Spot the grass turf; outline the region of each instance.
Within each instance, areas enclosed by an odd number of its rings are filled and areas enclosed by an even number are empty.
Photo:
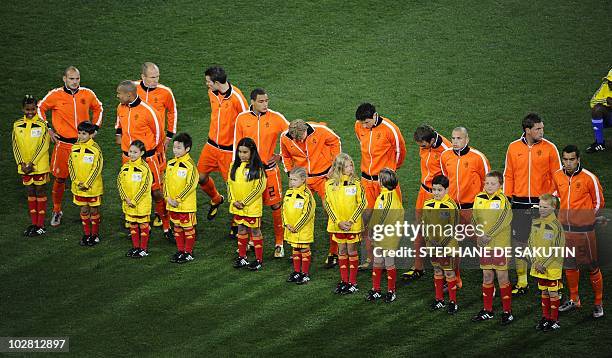
[[[539,299],[532,293],[513,302],[517,322],[503,329],[495,323],[472,324],[468,319],[480,309],[480,271],[464,270],[464,287],[459,294],[460,313],[453,317],[427,311],[433,292],[430,277],[398,291],[398,301],[391,305],[369,305],[358,296],[336,297],[331,293],[338,273],[321,269],[326,247],[324,214],[319,207],[312,282],[303,288],[283,283],[290,269],[286,261],[267,260],[264,271],[257,273],[235,271],[229,266],[236,246],[225,238],[228,219],[225,206],[215,222],[199,221],[196,262],[178,267],[167,262],[174,248],[160,240],[161,233],[155,229],[150,258],[135,262],[122,256],[129,246],[120,229],[120,205],[114,184],[121,152],[113,143],[117,82],[138,77],[141,62],[154,61],[161,67],[161,82],[173,88],[179,107],[179,131],[189,131],[196,143],[193,154],[196,160],[208,132],[209,110],[202,70],[213,63],[226,67],[231,81],[247,94],[258,85],[270,91],[271,107],[291,119],[304,118],[327,122],[343,139],[343,149],[358,159],[358,145],[352,131],[355,107],[364,100],[375,103],[380,113],[397,122],[408,142],[408,160],[399,172],[406,206],[413,204],[419,181],[417,149],[410,139],[414,127],[427,121],[446,135],[458,124],[470,128],[473,145],[487,155],[493,168],[502,169],[506,145],[520,135],[520,119],[529,110],[540,112],[546,122],[546,136],[559,146],[574,142],[582,148],[592,142],[587,102],[608,69],[612,50],[600,41],[601,34],[611,33],[612,25],[595,14],[611,12],[609,2],[588,0],[578,3],[563,0],[554,4],[522,1],[406,2],[361,2],[313,1],[290,5],[277,1],[217,3],[151,1],[144,5],[114,1],[61,4],[38,1],[6,4],[2,15],[0,43],[2,47],[2,121],[0,185],[6,190],[0,199],[4,227],[0,235],[0,298],[0,336],[71,336],[70,351],[77,356],[211,354],[300,354],[333,355],[350,352],[360,355],[449,355],[456,351],[471,355],[511,354],[607,356],[612,349],[609,339],[612,329],[606,319],[594,322],[589,318],[591,297],[586,276],[582,281],[584,309],[561,317],[562,331],[552,334],[538,334],[532,329],[539,315]],[[103,244],[91,250],[76,245],[81,231],[76,209],[65,195],[65,223],[42,239],[21,239],[21,231],[27,225],[25,195],[14,169],[8,135],[13,120],[20,116],[20,101],[26,92],[42,98],[46,91],[61,84],[61,70],[72,63],[81,70],[82,84],[95,90],[105,107],[104,125],[97,138],[105,153],[103,224]],[[612,179],[608,153],[583,156],[584,165],[600,176],[605,191]],[[264,217],[267,257],[271,257],[270,215]],[[362,293],[371,283],[367,274],[360,274]],[[200,208],[206,209],[204,197],[199,194]],[[603,290],[612,288],[608,279]]]

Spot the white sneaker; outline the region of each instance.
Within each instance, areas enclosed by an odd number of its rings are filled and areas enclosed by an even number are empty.
[[[579,300],[576,302],[570,299],[565,302],[558,308],[559,312],[568,312],[581,307],[580,300]]]
[[[604,312],[603,307],[602,305],[595,305],[593,311],[593,318],[600,318],[604,316]]]
[[[56,212],[54,211],[52,214],[51,221],[50,219],[50,224],[52,227],[56,227],[60,225],[62,216],[63,216],[63,212],[62,211]]]

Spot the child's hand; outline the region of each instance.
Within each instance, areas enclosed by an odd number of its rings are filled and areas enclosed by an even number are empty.
[[[491,240],[491,238],[490,237],[486,235],[482,235],[477,237],[477,242],[479,247],[482,247],[488,244]]]
[[[353,222],[351,221],[343,221],[338,224],[339,228],[345,231],[346,231],[350,230],[353,224]]]
[[[83,183],[78,183],[78,188],[83,191],[87,190],[89,188]]]
[[[611,220],[604,216],[598,216],[597,218],[596,216],[595,222],[597,225],[606,226],[607,226],[608,222]]]
[[[242,210],[243,209],[245,205],[242,203],[238,201],[237,201],[233,203],[234,207],[240,210]]]
[[[285,225],[285,226],[289,231],[293,233],[297,233],[297,229],[296,231],[295,229],[292,225],[288,224]]]
[[[535,263],[535,268],[538,273],[542,274],[546,273],[546,269],[541,263],[537,263],[536,265]]]
[[[177,202],[176,200],[169,197],[167,199],[168,204],[171,206],[175,208],[179,206],[178,200]]]
[[[126,198],[125,200],[127,205],[132,208],[136,207],[135,203],[133,202],[132,201],[130,198]]]

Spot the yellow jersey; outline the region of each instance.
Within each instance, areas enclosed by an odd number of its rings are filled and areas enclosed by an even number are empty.
[[[534,219],[532,223],[530,236],[528,242],[528,247],[533,251],[554,247],[565,248],[565,239],[562,226],[554,213],[546,217]],[[545,257],[531,256],[532,266],[530,276],[551,280],[556,280],[561,279],[564,260],[562,254],[553,252]],[[543,274],[536,271],[534,266],[539,263],[546,267],[546,272]]]
[[[607,98],[612,96],[612,90],[609,86],[607,82],[612,80],[612,68],[606,77],[605,77],[597,91],[595,92],[590,101],[590,107],[593,108],[596,104],[600,104],[605,106],[610,107],[607,102]]]
[[[323,203],[329,218],[328,220],[327,231],[331,233],[361,233],[363,229],[362,214],[366,206],[365,192],[359,180],[349,180],[349,177],[343,175],[337,186],[332,179],[326,181],[325,188],[325,199]],[[344,221],[350,221],[354,223],[349,231],[345,231],[339,228],[338,224]]]
[[[427,247],[458,247],[459,245],[453,234],[456,226],[459,222],[459,210],[457,205],[447,193],[440,201],[433,198],[425,201],[422,211],[422,222],[425,226],[423,230],[425,234],[424,237]]]
[[[368,225],[371,229],[375,225],[394,225],[398,222],[403,223],[404,219],[404,210],[401,199],[395,190],[390,190],[384,187],[381,187],[381,192],[375,202],[372,214]],[[393,250],[398,248],[399,241],[400,237],[396,235],[387,236],[385,235],[380,241],[374,240],[373,241],[374,246]]]
[[[198,186],[198,182],[199,176],[197,167],[190,155],[188,153],[180,157],[169,160],[165,171],[164,188],[164,196],[169,197],[175,200],[179,203],[178,207],[173,207],[166,203],[167,210],[175,212],[187,212],[191,213],[196,212],[197,208],[196,190]]]
[[[153,176],[147,163],[140,157],[137,161],[127,161],[121,168],[117,180],[117,186],[122,202],[122,208],[124,213],[128,216],[150,216],[152,205],[151,186],[153,182]],[[129,198],[136,206],[132,208],[125,203],[125,198]]]
[[[504,194],[502,188],[490,195],[485,192],[478,193],[474,199],[472,214],[472,223],[475,225],[482,225],[482,229],[487,236],[492,239],[483,247],[511,247],[511,223],[513,215],[510,202]]]
[[[103,183],[102,178],[103,158],[101,150],[96,142],[92,138],[85,142],[79,142],[73,145],[71,151],[68,164],[72,183],[71,186],[72,193],[77,196],[86,197],[96,197],[103,194]],[[79,184],[82,184],[87,188],[84,190],[79,189]]]
[[[50,138],[47,126],[45,122],[36,115],[30,120],[24,116],[13,124],[12,139],[12,144],[14,157],[18,166],[17,170],[19,174],[24,174],[21,167],[20,163],[33,163],[33,170],[29,175],[43,174],[50,172],[49,163],[49,154]]]
[[[235,172],[235,181],[228,175],[227,187],[229,206],[229,210],[231,214],[248,217],[261,217],[263,210],[263,200],[262,195],[266,187],[266,176],[263,170],[262,170],[258,179],[248,181],[249,170],[247,167],[248,162],[242,162]],[[241,202],[245,206],[241,209],[237,209],[233,204],[236,202]],[[230,165],[230,174],[233,162]]]
[[[282,209],[282,215],[283,225],[292,225],[297,232],[294,233],[285,228],[284,233],[284,240],[291,244],[305,244],[314,242],[314,223],[316,203],[312,194],[305,183],[297,188],[289,188],[284,195]]]

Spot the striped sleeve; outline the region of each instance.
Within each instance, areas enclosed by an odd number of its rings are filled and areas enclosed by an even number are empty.
[[[367,202],[365,195],[365,192],[360,182],[358,180],[356,184],[357,190],[358,191],[356,196],[357,198],[357,207],[355,211],[353,213],[350,220],[354,223],[356,223],[361,216],[366,206]]]
[[[39,156],[42,154],[50,139],[49,136],[49,132],[47,127],[44,123],[40,123],[43,125],[41,127],[43,131],[43,133],[42,137],[37,146],[32,156],[31,162],[36,162]]]
[[[501,211],[501,212],[496,221],[487,234],[487,236],[492,237],[496,236],[498,234],[506,227],[510,224],[512,217],[512,213],[511,206],[505,197],[503,203],[504,206]]]
[[[152,174],[147,164],[140,166],[144,173],[146,173],[145,177],[143,181],[141,181],[141,185],[138,189],[136,194],[132,200],[136,203],[137,203],[143,198],[145,194],[149,193],[150,191],[151,184],[153,179]]]
[[[127,197],[127,196],[123,187],[123,170],[121,169],[118,176],[117,177],[117,186],[120,198],[124,202]]]
[[[326,193],[325,198],[323,201],[323,205],[325,210],[328,215],[329,219],[331,219],[333,223],[338,222],[338,220],[337,216],[335,213],[330,202],[329,201],[330,196],[332,196],[328,193],[329,189],[328,191],[329,186],[327,184],[326,186]]]
[[[563,232],[562,228],[559,223],[555,223],[555,237],[553,241],[553,245],[550,247],[559,247],[564,248],[565,244]],[[562,257],[559,257],[551,253],[551,256],[547,257],[543,262],[542,260],[542,265],[547,268],[556,261],[562,260]],[[560,263],[562,266],[562,261]]]
[[[603,89],[607,85],[604,80],[600,86],[596,92],[595,92],[590,101],[590,107],[592,108],[597,104],[604,104],[604,106],[607,102],[606,97],[601,94]]]
[[[245,206],[249,205],[259,198],[261,198],[261,196],[266,186],[266,176],[263,172],[263,170],[260,174],[260,176],[257,180],[257,182],[248,195],[241,201]]]
[[[72,183],[76,181],[76,175],[74,165],[72,159],[72,153],[70,153],[68,162],[69,172],[71,179]]]
[[[101,151],[98,149],[97,151],[95,160],[91,169],[89,175],[85,181],[85,187],[90,188],[93,184],[96,179],[101,173],[103,165],[103,160]]]
[[[12,144],[13,152],[15,160],[18,165],[23,162],[23,158],[19,147],[15,133],[15,128],[14,126],[12,133]]]
[[[305,210],[302,211],[302,215],[298,218],[294,227],[296,231],[300,231],[312,218],[314,214],[315,207],[314,206],[314,199],[311,193],[308,193],[309,195],[307,204]]]
[[[198,183],[199,176],[194,163],[191,160],[190,167],[190,174],[191,174],[183,190],[177,195],[175,199],[180,202],[181,201],[191,192],[195,190]]]

